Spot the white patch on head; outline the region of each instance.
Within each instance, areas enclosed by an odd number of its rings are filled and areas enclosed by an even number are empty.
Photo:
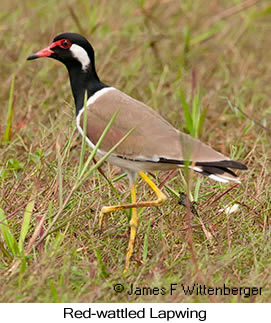
[[[88,55],[85,49],[80,46],[76,44],[72,44],[72,45],[70,48],[70,50],[74,58],[75,58],[80,62],[82,66],[82,70],[85,71],[87,71],[86,70],[90,64],[90,60]]]

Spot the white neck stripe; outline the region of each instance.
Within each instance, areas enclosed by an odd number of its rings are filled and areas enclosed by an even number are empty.
[[[72,44],[72,45],[70,48],[70,50],[74,58],[75,58],[80,62],[82,66],[82,70],[85,72],[90,64],[90,60],[88,55],[85,49],[80,46],[76,44]]]
[[[106,87],[96,92],[91,96],[89,98],[87,101],[87,106],[95,102],[99,97],[112,90],[116,90],[115,89],[114,87]]]

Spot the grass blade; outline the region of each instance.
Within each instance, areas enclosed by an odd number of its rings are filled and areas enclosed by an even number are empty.
[[[80,156],[80,160],[78,173],[79,177],[80,175],[83,167],[85,151],[86,147],[86,140],[87,122],[87,90],[85,93],[84,100],[84,104],[83,121],[83,134],[81,150]]]
[[[59,206],[61,207],[63,203],[63,182],[62,165],[61,153],[60,150],[61,150],[60,145],[57,138],[56,145],[56,152],[58,164],[57,168],[58,168],[57,174],[58,176],[58,181],[59,199]]]
[[[190,111],[189,106],[186,101],[185,98],[185,96],[182,88],[180,88],[180,94],[179,92],[181,102],[183,109],[186,123],[186,127],[190,134],[192,133],[193,129],[193,119],[192,119]]]
[[[2,232],[3,236],[8,248],[13,255],[14,256],[16,256],[18,253],[18,246],[17,242],[15,238],[11,232],[8,225],[8,222],[5,216],[4,212],[0,207],[0,231]]]
[[[80,179],[86,171],[89,165],[89,164],[93,159],[103,139],[107,133],[112,124],[117,116],[117,115],[119,111],[118,109],[114,114],[113,116],[107,125],[97,143],[92,151],[85,164],[81,172],[80,173],[78,178]]]
[[[198,124],[198,135],[200,135],[202,131],[204,122],[205,122],[206,117],[209,107],[210,106],[206,106],[206,108],[205,106],[202,112],[201,111],[200,118]]]
[[[88,177],[91,173],[99,167],[100,167],[103,162],[107,159],[118,146],[133,132],[135,128],[133,128],[115,145],[91,168],[86,174],[84,178],[80,181],[76,187],[77,188],[82,185],[82,184]]]
[[[148,251],[148,239],[150,232],[151,227],[152,219],[150,219],[148,224],[146,232],[144,236],[144,240],[143,255],[143,263],[146,263]]]
[[[109,272],[108,271],[105,263],[103,262],[102,257],[100,253],[97,249],[96,247],[94,250],[95,251],[95,255],[99,265],[100,270],[100,274],[101,278],[105,278],[109,276]]]
[[[34,207],[35,203],[35,200],[31,200],[27,205],[25,210],[24,215],[23,221],[20,234],[18,246],[19,248],[19,252],[22,253],[23,251],[23,247],[25,239],[29,230],[30,222]]]
[[[198,90],[194,98],[193,99],[192,111],[193,129],[192,133],[191,133],[193,137],[197,138],[198,136],[198,128],[200,117],[200,102],[199,104],[200,98],[200,93]]]
[[[13,110],[13,98],[15,79],[15,75],[13,75],[10,88],[9,97],[8,109],[7,118],[7,122],[3,141],[4,143],[8,143],[10,141],[11,135],[12,124]]]
[[[218,22],[208,30],[196,36],[191,39],[191,45],[195,45],[204,41],[211,37],[212,37],[218,33],[223,29],[224,25],[224,23],[222,22]]]

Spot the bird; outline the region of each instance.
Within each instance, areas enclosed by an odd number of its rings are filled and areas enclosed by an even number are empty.
[[[102,141],[97,151],[98,156],[103,156],[131,130],[133,130],[130,134],[113,152],[107,159],[108,162],[119,167],[128,174],[131,197],[131,203],[111,206],[103,206],[99,214],[99,228],[102,229],[103,219],[106,214],[124,209],[132,209],[130,221],[130,236],[125,261],[124,272],[128,271],[132,257],[138,225],[137,208],[159,206],[165,203],[167,197],[150,178],[146,173],[153,171],[166,170],[166,171],[188,166],[192,170],[219,182],[226,183],[230,181],[240,183],[239,179],[232,169],[247,170],[247,166],[240,162],[232,160],[199,140],[177,129],[150,107],[119,90],[102,82],[97,74],[95,66],[95,56],[93,47],[85,37],[76,33],[67,32],[57,35],[49,46],[29,56],[26,60],[32,60],[44,57],[52,58],[61,62],[66,66],[75,103],[76,113],[76,123],[78,130],[90,147],[94,148],[105,128],[117,111],[116,117]],[[138,175],[146,182],[156,195],[156,199],[137,202],[136,195],[136,181]],[[86,130],[83,132],[84,114],[84,101],[85,93],[87,93],[86,114]]]

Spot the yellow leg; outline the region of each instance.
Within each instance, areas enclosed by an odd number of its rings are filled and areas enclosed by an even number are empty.
[[[134,246],[137,228],[138,224],[137,210],[134,206],[134,208],[132,208],[132,216],[130,222],[130,237],[128,246],[128,250],[126,255],[126,259],[124,271],[125,272],[128,270],[130,262],[130,259],[132,255]],[[131,200],[132,204],[136,204],[136,187],[135,183],[133,183],[131,189]]]
[[[131,229],[128,250],[126,257],[126,262],[124,272],[128,271],[131,255],[132,257],[134,243],[135,241],[137,227],[138,223],[137,212],[136,208],[144,207],[159,206],[163,204],[167,199],[166,195],[155,185],[150,178],[140,171],[139,174],[142,179],[148,184],[155,193],[158,199],[149,201],[141,202],[136,203],[136,192],[135,183],[132,184],[131,191],[131,195],[132,203],[122,205],[110,206],[104,206],[101,210],[99,216],[99,228],[102,229],[103,218],[105,213],[115,212],[119,210],[132,208],[132,217],[130,223]]]
[[[160,190],[150,178],[146,176],[146,174],[140,171],[139,174],[142,179],[150,186],[155,193],[157,197],[157,200],[144,202],[145,203],[150,203],[150,205],[145,205],[148,206],[158,206],[163,204],[167,199],[166,195]]]

